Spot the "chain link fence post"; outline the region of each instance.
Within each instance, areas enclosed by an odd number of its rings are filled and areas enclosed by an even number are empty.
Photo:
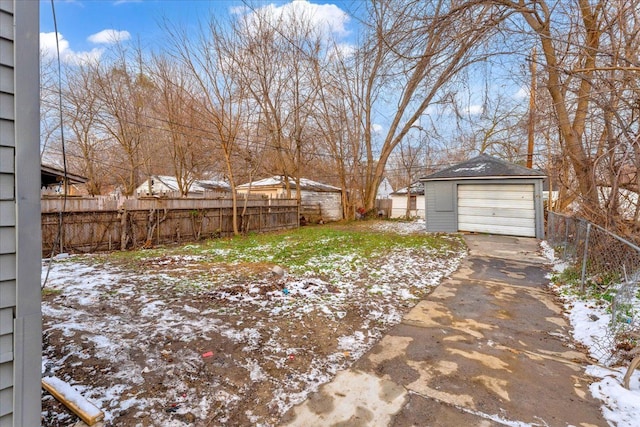
[[[582,294],[603,302],[608,301],[611,317],[608,334],[598,342],[603,351],[607,351],[611,360],[622,360],[630,355],[630,349],[639,348],[636,336],[640,336],[640,313],[638,300],[640,296],[638,292],[640,281],[640,246],[588,221],[548,211],[547,241],[558,251],[559,259],[568,263],[575,272],[573,285]],[[564,223],[565,229],[560,229]]]
[[[585,240],[584,245],[582,265],[581,278],[581,282],[580,291],[584,295],[586,278],[587,262],[589,251],[589,240],[591,232],[591,223],[587,223]]]

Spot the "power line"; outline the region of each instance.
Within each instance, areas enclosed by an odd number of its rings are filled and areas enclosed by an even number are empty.
[[[50,258],[44,279],[41,288],[45,289],[53,262],[53,257],[57,246],[61,243],[64,220],[64,214],[66,210],[68,187],[67,156],[66,155],[64,129],[63,123],[62,96],[62,79],[59,37],[54,0],[50,0],[56,39],[57,68],[58,72],[58,90],[59,114],[61,138],[61,144],[63,164],[63,200],[62,207],[58,216],[58,225],[56,235],[52,247]]]

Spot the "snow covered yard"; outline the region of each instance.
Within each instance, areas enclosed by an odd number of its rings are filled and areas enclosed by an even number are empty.
[[[72,257],[53,263],[43,297],[44,358],[42,371],[68,381],[105,412],[105,425],[276,425],[281,415],[362,355],[414,305],[458,265],[466,250],[457,237],[425,235],[423,222],[364,222],[344,227],[306,227],[292,233],[212,241],[171,248]],[[43,426],[69,426],[77,418],[46,393],[43,398]],[[274,273],[274,266],[282,267],[284,275]]]
[[[555,259],[553,249],[543,242],[543,250],[548,258],[553,264],[555,273],[550,286],[562,300],[573,329],[573,338],[587,348],[594,363],[587,368],[587,374],[595,378],[589,389],[593,396],[602,401],[602,413],[610,425],[618,427],[637,427],[640,423],[640,371],[636,370],[631,377],[629,391],[622,386],[629,361],[619,360],[620,352],[612,335],[610,302],[603,299],[580,295],[577,291],[576,283],[564,283],[558,279],[568,267],[566,263]],[[630,308],[638,319],[640,311],[640,299],[637,294]]]

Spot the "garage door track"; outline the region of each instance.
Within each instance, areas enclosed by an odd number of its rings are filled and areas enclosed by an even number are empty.
[[[465,239],[470,249],[469,255],[454,274],[440,285],[349,370],[343,371],[300,405],[291,409],[282,422],[292,426],[545,426],[607,426],[599,411],[599,403],[588,393],[589,379],[583,372],[587,361],[584,352],[576,348],[570,340],[570,329],[560,307],[547,288],[545,261],[538,253],[538,242],[534,239],[502,236],[468,235]]]

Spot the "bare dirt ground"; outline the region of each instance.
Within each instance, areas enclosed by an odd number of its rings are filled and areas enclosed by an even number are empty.
[[[194,244],[194,255],[167,253],[127,258],[100,255],[75,256],[53,263],[43,298],[43,373],[64,379],[105,412],[105,426],[160,426],[277,425],[281,416],[341,370],[349,366],[380,339],[387,330],[457,266],[465,251],[459,239],[450,238],[450,248],[444,251],[425,248],[398,248],[364,258],[355,248],[345,255],[320,254],[302,268],[287,270],[282,277],[272,272],[274,265],[267,256],[233,263],[214,262]],[[79,418],[44,391],[42,421],[43,426],[70,426]],[[424,233],[424,223],[373,222],[367,225],[383,233]]]

